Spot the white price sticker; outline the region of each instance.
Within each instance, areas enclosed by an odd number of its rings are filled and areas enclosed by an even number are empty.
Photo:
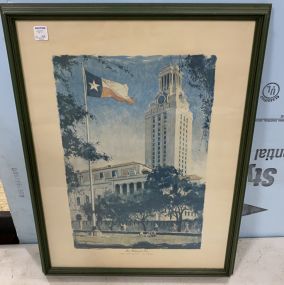
[[[33,27],[34,33],[34,39],[38,41],[47,41],[48,39],[48,33],[47,26],[35,26]]]

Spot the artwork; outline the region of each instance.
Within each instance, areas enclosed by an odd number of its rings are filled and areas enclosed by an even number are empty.
[[[57,93],[57,104],[59,114],[71,219],[75,248],[98,248],[197,249],[201,248],[204,198],[206,191],[206,166],[211,114],[214,103],[214,84],[216,55],[198,55],[140,56],[73,56],[65,55],[53,57],[54,74]]]
[[[1,5],[2,18],[10,65],[37,232],[43,272],[47,274],[96,275],[193,275],[229,276],[233,272],[249,164],[250,153],[271,5],[263,4],[77,4],[10,5]],[[44,31],[43,38],[34,33],[35,28]],[[252,208],[244,207],[244,214],[250,213]]]

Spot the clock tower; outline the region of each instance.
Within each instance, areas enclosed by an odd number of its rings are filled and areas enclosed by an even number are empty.
[[[182,74],[177,65],[171,65],[165,67],[160,71],[158,80],[159,90],[154,100],[150,105],[148,110],[145,114],[145,161],[146,165],[153,168],[157,166],[173,166],[181,171],[184,175],[188,175],[190,171],[192,143],[192,114],[189,109],[189,104],[185,95],[182,89]]]

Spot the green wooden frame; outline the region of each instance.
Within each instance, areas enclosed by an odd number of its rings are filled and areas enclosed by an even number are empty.
[[[19,122],[32,201],[43,271],[45,274],[67,275],[169,275],[184,276],[188,275],[195,276],[228,276],[232,274],[233,270],[239,231],[251,146],[263,63],[271,9],[271,4],[7,4],[1,6],[1,12],[9,60]],[[95,20],[97,19],[140,19],[144,20],[157,19],[177,20],[181,19],[192,20],[234,20],[238,21],[251,20],[256,22],[245,107],[235,184],[233,203],[231,212],[230,223],[224,268],[220,269],[212,268],[185,269],[129,268],[90,268],[52,267],[49,250],[38,175],[37,164],[33,142],[32,134],[24,83],[15,22],[21,20]]]

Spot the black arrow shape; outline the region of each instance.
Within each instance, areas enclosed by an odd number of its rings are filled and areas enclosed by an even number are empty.
[[[243,205],[242,216],[244,216],[254,214],[265,211],[267,211],[267,209],[262,208],[255,206],[247,204],[245,204]]]

